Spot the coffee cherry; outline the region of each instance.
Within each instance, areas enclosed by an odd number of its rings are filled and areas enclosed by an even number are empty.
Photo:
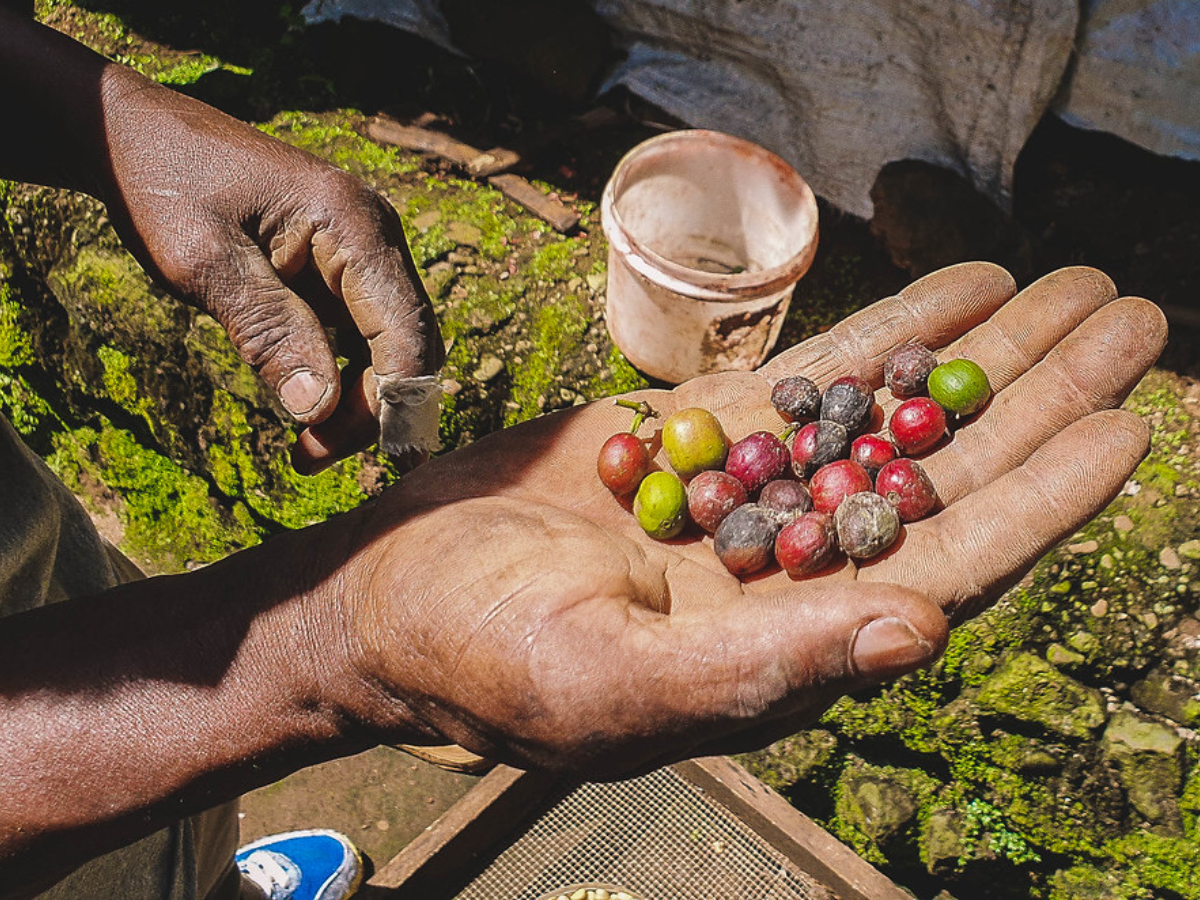
[[[747,502],[748,497],[744,487],[738,479],[720,470],[708,470],[697,474],[687,485],[687,503],[690,516],[701,528],[710,533],[715,532],[723,520],[735,509]]]
[[[805,377],[797,375],[783,378],[774,385],[771,395],[771,402],[775,409],[790,420],[803,422],[818,419],[820,412],[822,399],[820,390],[814,382]]]
[[[757,504],[749,503],[737,508],[724,519],[717,530],[714,539],[714,549],[718,557],[729,571],[738,576],[749,575],[762,569],[771,564],[776,536],[780,530],[772,514]]]
[[[948,412],[963,417],[971,415],[980,410],[991,397],[992,391],[987,375],[979,365],[967,359],[956,359],[940,365],[931,372],[928,381],[929,396]]]
[[[672,538],[682,531],[687,521],[687,493],[682,481],[672,473],[661,471],[649,473],[642,481],[633,502],[633,512],[639,524],[649,536],[662,540]]]
[[[826,390],[822,399],[820,419],[834,421],[844,426],[852,436],[863,432],[870,423],[874,406],[874,395],[868,383],[857,376],[846,376],[833,381]]]
[[[821,420],[804,426],[797,432],[793,441],[791,453],[792,468],[797,477],[808,478],[821,467],[836,460],[847,458],[850,444],[847,428],[837,423],[827,420]]]
[[[778,521],[783,525],[812,508],[812,501],[810,493],[806,487],[798,481],[787,479],[778,479],[768,482],[761,490],[757,504],[776,513]]]
[[[873,478],[881,467],[898,457],[897,448],[893,443],[878,435],[863,435],[853,440],[850,447],[849,459],[862,465]]]
[[[777,562],[791,576],[810,574],[824,567],[833,559],[837,548],[834,519],[826,513],[811,511],[802,514],[782,529],[776,538],[774,551]]]
[[[887,500],[875,493],[863,492],[847,496],[834,515],[835,526],[840,547],[847,555],[857,559],[868,559],[881,553],[892,545],[899,535],[900,519],[896,510]]]
[[[759,431],[751,434],[737,442],[731,447],[725,462],[725,471],[740,480],[748,492],[753,493],[770,481],[777,478],[787,470],[790,459],[790,450],[779,438],[765,431]]]
[[[930,398],[922,397],[914,397],[906,401],[894,410],[889,421],[889,429],[896,445],[904,455],[915,455],[928,451],[945,435],[947,426],[945,412],[939,404]]]
[[[598,457],[597,472],[603,484],[616,495],[624,495],[634,491],[651,468],[651,459],[644,443],[633,434],[625,432],[613,435],[603,444]]]
[[[847,497],[856,493],[872,491],[872,480],[866,471],[860,464],[847,460],[838,460],[819,469],[810,480],[809,487],[813,502],[813,506],[817,511],[833,514]]]
[[[700,408],[686,408],[673,413],[664,422],[662,430],[662,445],[668,461],[678,475],[686,480],[705,470],[718,469],[724,464],[728,450],[728,440],[719,422],[710,411]]]
[[[884,466],[876,478],[876,492],[895,507],[902,522],[911,522],[926,516],[936,505],[937,495],[933,485],[920,463],[910,459],[898,459]]]
[[[904,399],[926,393],[928,376],[937,365],[936,356],[924,346],[915,342],[909,342],[894,348],[885,360],[884,375],[886,385],[896,397]]]

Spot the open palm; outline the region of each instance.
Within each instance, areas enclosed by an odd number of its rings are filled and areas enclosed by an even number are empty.
[[[732,439],[782,425],[768,398],[775,379],[801,373],[821,384],[851,373],[880,386],[886,353],[904,340],[918,339],[944,358],[975,359],[988,373],[997,394],[983,412],[923,460],[944,506],[933,517],[905,526],[898,544],[878,559],[797,581],[776,570],[743,582],[730,575],[713,554],[710,538],[687,532],[669,543],[645,537],[625,506],[602,487],[595,473],[596,452],[608,435],[628,427],[629,413],[602,401],[497,433],[421,468],[371,509],[365,570],[373,573],[354,608],[362,665],[428,738],[446,737],[509,762],[575,768],[593,777],[620,774],[689,755],[747,748],[797,730],[845,692],[929,663],[944,647],[947,625],[982,610],[1022,576],[1044,552],[1104,507],[1120,489],[1147,449],[1147,429],[1134,415],[1116,409],[1156,358],[1166,338],[1163,317],[1142,299],[1118,299],[1109,279],[1088,268],[1061,270],[1017,294],[1008,273],[988,264],[966,264],[936,273],[777,357],[758,373],[729,373],[698,378],[672,391],[638,392],[662,414],[697,405],[715,412]],[[876,397],[886,413],[897,402],[882,390]]]

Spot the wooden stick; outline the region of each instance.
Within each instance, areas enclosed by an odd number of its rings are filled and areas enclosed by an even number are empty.
[[[521,159],[514,151],[498,148],[484,152],[438,131],[404,125],[384,117],[374,117],[367,123],[368,136],[379,142],[415,151],[433,153],[465,169],[468,173],[482,177],[489,172],[499,172]],[[526,179],[518,175],[505,173],[492,175],[486,179],[490,184],[531,213],[544,220],[561,233],[569,233],[578,227],[580,215],[556,199],[547,196]]]

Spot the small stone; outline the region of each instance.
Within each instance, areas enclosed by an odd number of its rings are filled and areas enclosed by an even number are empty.
[[[460,245],[478,246],[482,238],[482,230],[476,226],[462,221],[453,221],[447,226],[446,234],[449,239]]]
[[[446,379],[442,381],[441,387],[444,393],[449,396],[456,396],[462,389],[462,384],[456,380],[452,379]]]
[[[1189,540],[1180,545],[1178,549],[1178,554],[1182,557],[1191,560],[1200,560],[1200,540]]]
[[[1074,555],[1089,554],[1094,552],[1099,549],[1099,542],[1093,539],[1078,543],[1070,544],[1067,548],[1070,553]]]
[[[1114,518],[1113,523],[1115,529],[1120,532],[1127,533],[1131,531],[1134,527],[1134,522],[1128,515],[1119,515]]]
[[[441,215],[439,210],[428,210],[414,218],[412,223],[418,232],[424,232],[435,225],[440,221]]]
[[[597,292],[601,290],[605,287],[607,280],[607,272],[595,272],[587,275],[585,280],[589,287],[593,292]]]
[[[1106,553],[1101,558],[1099,563],[1102,568],[1111,569],[1114,567],[1114,560],[1112,555]]]
[[[472,377],[476,382],[485,383],[496,377],[504,368],[503,362],[496,356],[492,354],[487,354],[481,358],[479,367],[472,373]]]
[[[1077,666],[1085,662],[1085,657],[1081,654],[1055,642],[1046,649],[1046,660],[1056,667],[1065,668]]]
[[[1181,561],[1179,556],[1173,547],[1166,547],[1160,552],[1159,559],[1162,566],[1170,570],[1178,570],[1181,566]]]
[[[1097,618],[1105,616],[1108,611],[1108,601],[1102,598],[1090,607],[1090,614]]]
[[[390,823],[386,820],[382,819],[376,822],[376,828],[380,831],[386,831],[390,828]]]

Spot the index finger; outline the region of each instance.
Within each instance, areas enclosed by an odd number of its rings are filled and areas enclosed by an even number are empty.
[[[823,386],[839,376],[858,375],[877,387],[882,383],[882,370],[887,354],[899,344],[915,340],[933,349],[945,346],[984,321],[1016,294],[1016,285],[1011,275],[999,266],[981,261],[947,267],[917,280],[894,296],[880,301],[848,317],[829,330],[782,353],[758,371],[770,381],[794,374],[802,374]]]

